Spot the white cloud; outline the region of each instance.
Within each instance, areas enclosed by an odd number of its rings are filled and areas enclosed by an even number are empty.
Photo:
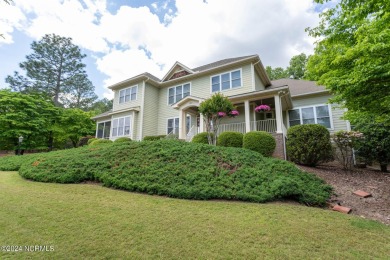
[[[108,13],[106,0],[65,0],[19,0],[15,2],[15,16],[7,16],[10,24],[5,33],[11,33],[13,28],[23,30],[35,39],[41,38],[45,33],[53,33],[72,37],[75,44],[95,52],[97,56],[97,69],[108,76],[105,86],[146,71],[162,77],[177,60],[190,67],[201,65],[225,58],[253,54],[259,54],[264,64],[274,66],[287,66],[291,57],[302,52],[311,53],[313,49],[313,39],[309,38],[303,29],[314,26],[319,22],[318,13],[314,12],[312,0],[293,1],[289,0],[270,0],[266,1],[250,0],[241,1],[231,0],[220,1],[176,0],[176,11],[172,11],[172,1],[157,1],[151,5],[151,10],[147,7],[134,8],[129,6],[121,6],[115,14]],[[150,11],[163,12],[162,23],[157,15]],[[24,23],[24,15],[29,15],[29,23]],[[160,70],[159,64],[165,65],[164,72]],[[141,47],[150,52],[150,57],[143,51]]]
[[[26,20],[25,16],[21,10],[11,5],[6,4],[5,2],[1,1],[0,4],[0,32],[3,36],[4,37],[0,37],[0,45],[3,44],[9,44],[13,43],[12,33],[16,27],[17,30],[18,29],[22,28],[23,24]]]

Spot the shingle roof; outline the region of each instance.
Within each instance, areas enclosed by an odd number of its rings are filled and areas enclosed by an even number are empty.
[[[144,75],[155,81],[160,82],[162,81],[157,77],[147,72],[146,72],[142,74],[144,74]]]
[[[293,97],[299,95],[310,94],[318,92],[323,92],[327,89],[323,86],[318,86],[315,81],[300,80],[292,79],[278,79],[280,80],[275,80],[270,82],[273,84],[266,89],[270,89],[286,85],[289,86],[291,96]]]
[[[258,55],[250,55],[248,56],[244,56],[232,58],[225,59],[221,60],[208,64],[197,67],[191,70],[199,72],[210,69],[227,64],[235,62],[251,57],[254,57]]]
[[[113,110],[111,109],[105,112],[100,114],[93,117],[91,118],[95,119],[93,118],[98,118],[102,117],[107,116],[111,113],[112,113]]]

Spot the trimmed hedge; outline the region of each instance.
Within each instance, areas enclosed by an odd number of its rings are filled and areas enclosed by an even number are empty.
[[[114,142],[115,143],[129,142],[133,140],[132,139],[128,137],[122,137],[115,139]]]
[[[245,134],[244,133],[243,142],[243,148],[244,148],[255,151],[263,155],[264,156],[271,157],[276,147],[276,142],[274,138],[270,133],[262,131],[253,131]]]
[[[306,124],[304,125],[297,125],[292,127],[288,129],[286,147],[288,156],[290,160],[298,164],[306,165],[314,167],[319,164],[333,160],[333,154],[329,131],[325,127],[321,125],[315,124]]]
[[[113,143],[113,141],[108,139],[98,139],[93,141],[88,145],[92,146],[96,145],[109,143]]]
[[[238,132],[222,132],[218,137],[217,142],[217,146],[232,147],[237,147],[241,148],[243,145],[243,134]]]
[[[145,141],[156,141],[162,139],[163,139],[167,136],[165,135],[156,135],[154,136],[146,136],[142,139]]]
[[[35,154],[34,157],[18,156],[12,157],[25,157],[25,160],[19,159],[19,173],[22,177],[36,181],[66,183],[77,183],[89,180],[100,181],[107,187],[187,199],[226,199],[262,202],[284,199],[293,199],[308,205],[324,205],[331,192],[331,187],[315,176],[302,171],[289,162],[261,156],[259,153],[244,149],[229,148],[167,140],[161,140],[153,142],[126,142],[115,145],[103,144],[93,147],[89,146],[41,154]],[[7,158],[0,158],[0,168],[4,163]]]
[[[198,134],[194,136],[191,142],[196,143],[209,144],[207,134],[209,133],[205,132],[201,132],[203,133],[198,133]],[[212,133],[211,133],[212,135],[214,134]]]

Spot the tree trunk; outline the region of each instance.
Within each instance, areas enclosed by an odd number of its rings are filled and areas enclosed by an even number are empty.
[[[387,164],[380,164],[381,173],[382,172],[388,172],[387,169]]]

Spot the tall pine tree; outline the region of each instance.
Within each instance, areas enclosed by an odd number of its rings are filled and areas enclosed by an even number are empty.
[[[24,76],[15,71],[13,76],[7,76],[6,81],[14,91],[25,93],[43,93],[49,96],[53,101],[56,106],[60,106],[84,108],[90,106],[97,97],[94,92],[94,87],[90,81],[85,71],[86,65],[81,61],[86,55],[82,54],[80,48],[72,43],[72,39],[52,34],[44,36],[39,42],[34,41],[31,45],[32,53],[26,57],[27,60],[19,64],[20,68],[26,72]]]

